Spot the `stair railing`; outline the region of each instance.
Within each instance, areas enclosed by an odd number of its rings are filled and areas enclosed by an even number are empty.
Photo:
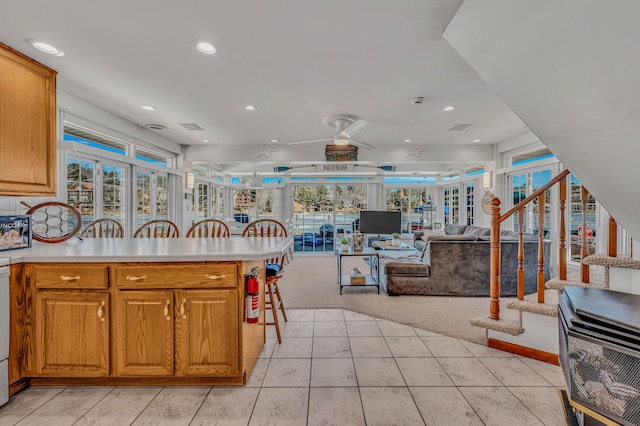
[[[538,199],[538,258],[537,281],[537,303],[544,303],[544,287],[545,283],[544,264],[544,230],[545,192],[555,184],[560,183],[559,200],[559,207],[561,211],[560,218],[559,253],[559,279],[566,279],[566,265],[565,216],[564,212],[566,201],[566,178],[570,170],[564,170],[547,183],[503,214],[500,213],[500,200],[494,196],[491,201],[492,210],[491,221],[490,276],[490,318],[494,320],[500,320],[500,241],[501,237],[500,230],[500,224],[518,211],[519,244],[518,253],[517,294],[519,299],[524,299],[524,254],[523,231],[523,219],[525,206],[534,200]],[[586,227],[583,227],[583,249],[586,250]],[[583,225],[586,221],[586,197],[583,206]]]

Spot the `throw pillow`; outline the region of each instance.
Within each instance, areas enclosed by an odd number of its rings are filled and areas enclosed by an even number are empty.
[[[442,229],[438,230],[425,230],[424,229],[423,234],[420,238],[424,241],[428,241],[429,237],[436,236],[441,236],[446,235],[445,231]]]

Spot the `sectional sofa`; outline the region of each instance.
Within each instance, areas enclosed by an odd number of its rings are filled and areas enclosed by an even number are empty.
[[[459,296],[489,296],[490,282],[490,245],[489,228],[463,225],[447,225],[440,235],[426,235],[420,231],[414,232],[414,245],[421,251],[421,255],[405,259],[385,258],[383,253],[379,262],[381,283],[389,295],[409,294]],[[501,296],[515,296],[517,291],[518,233],[503,230],[501,234]],[[536,292],[537,287],[538,253],[538,236],[529,234],[524,236],[524,250],[525,294]],[[550,241],[544,240],[543,245],[545,262],[543,270],[549,278]]]

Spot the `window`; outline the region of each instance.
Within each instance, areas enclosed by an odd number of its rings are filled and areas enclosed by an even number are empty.
[[[459,224],[459,191],[460,193],[459,185],[455,185],[453,186],[443,187],[443,204],[444,202],[443,211],[444,221],[445,225],[450,224]]]
[[[147,149],[146,148],[136,147],[136,158],[156,165],[165,166],[170,166],[167,156],[158,153]]]
[[[69,204],[76,205],[82,216],[82,222],[84,226],[96,219],[95,214],[96,210],[95,205],[95,179],[96,161],[68,158],[67,161],[67,201]]]
[[[330,184],[326,185],[294,185],[293,216],[294,251],[333,251],[335,236],[351,233],[358,229],[358,221],[360,211],[367,208],[367,186],[360,184],[351,185],[339,184]]]
[[[122,167],[111,165],[102,165],[102,177],[103,181],[102,185],[103,197],[102,196],[103,204],[102,208],[103,212],[102,217],[114,219],[120,222],[126,230],[126,221],[127,201],[126,192],[127,188],[126,169]]]
[[[80,203],[78,208],[81,213],[83,226],[96,219],[103,218],[111,218],[117,220],[125,227],[126,221],[126,179],[127,169],[125,165],[110,164],[102,160],[95,160],[67,157],[67,202],[74,205]]]
[[[511,208],[543,186],[551,180],[551,170],[543,170],[508,176],[513,196],[512,200],[508,200],[510,204],[505,207]],[[523,232],[530,233],[538,233],[539,214],[538,198],[536,198],[524,208],[523,227]],[[550,213],[551,207],[550,192],[548,189],[545,193],[544,220],[544,225],[543,227],[545,235],[549,232],[550,226]],[[513,217],[513,229],[519,231],[519,212],[516,212]]]
[[[581,186],[579,181],[574,175],[570,175],[570,183],[569,188],[570,194],[568,198],[569,202],[570,220],[570,260],[579,261],[581,256],[582,238],[582,232],[586,231],[587,241],[587,248],[590,255],[595,254],[596,248],[596,202],[593,196],[589,193],[586,204],[586,222],[587,228],[583,230],[582,215],[582,207]]]
[[[168,192],[168,175],[142,170],[138,170],[136,181],[136,229],[145,223],[151,220],[162,219],[168,219],[168,202],[167,198]]]
[[[386,211],[398,211],[402,212],[402,228],[403,232],[408,232],[423,229],[424,217],[424,207],[427,201],[426,188],[388,188],[386,196]]]
[[[210,185],[205,182],[197,182],[195,188],[196,192],[196,197],[194,205],[195,209],[195,221],[205,220],[209,218],[209,212],[210,200],[209,193]]]
[[[465,183],[466,195],[466,225],[474,225],[474,183]]]
[[[84,130],[67,125],[64,125],[64,131],[63,140],[78,143],[95,148],[102,149],[117,154],[126,155],[128,146],[126,143],[115,140],[111,138],[107,138]]]

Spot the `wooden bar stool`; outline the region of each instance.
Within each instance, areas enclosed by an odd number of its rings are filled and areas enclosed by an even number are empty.
[[[134,234],[134,238],[179,238],[179,231],[176,224],[169,220],[152,220],[145,223],[138,228]]]
[[[230,232],[228,226],[222,221],[215,219],[206,219],[195,223],[191,226],[186,235],[187,238],[205,237],[212,238],[225,238],[230,236]]]
[[[278,342],[282,343],[278,315],[278,309],[282,312],[284,320],[287,321],[286,311],[280,293],[278,285],[278,280],[282,277],[284,261],[286,254],[279,258],[265,259],[266,276],[265,283],[265,295],[268,295],[268,301],[265,296],[265,307],[270,309],[273,315],[273,322],[266,322],[266,325],[275,325]],[[250,238],[287,237],[287,232],[285,226],[277,220],[271,219],[259,219],[248,224],[243,232],[242,236]]]

